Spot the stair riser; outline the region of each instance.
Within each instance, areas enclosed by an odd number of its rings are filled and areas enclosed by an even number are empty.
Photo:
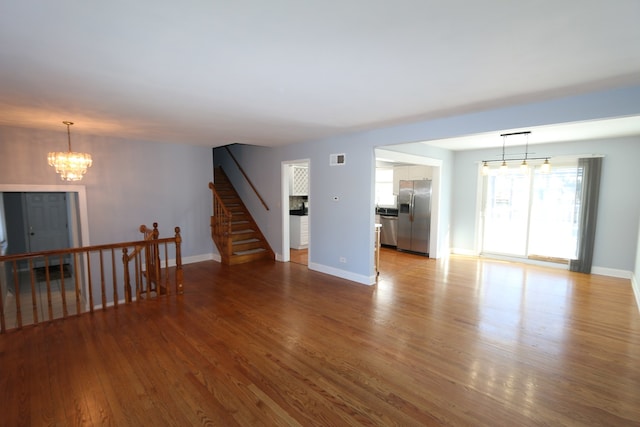
[[[232,256],[228,261],[228,265],[235,265],[240,264],[247,263],[263,259],[270,259],[271,257],[268,251],[265,252],[246,255]]]
[[[266,250],[265,245],[263,242],[259,241],[257,242],[246,243],[240,244],[233,244],[232,247],[232,251],[233,253],[243,251],[260,248],[262,248]]]
[[[247,233],[243,233],[233,234],[231,238],[233,242],[237,241],[246,240],[260,237],[258,233],[252,232],[245,232]]]

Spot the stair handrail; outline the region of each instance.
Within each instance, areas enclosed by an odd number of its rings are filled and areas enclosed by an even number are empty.
[[[140,299],[142,293],[147,293],[154,291],[159,295],[163,289],[168,290],[168,276],[165,277],[164,289],[160,280],[161,275],[160,271],[161,267],[160,258],[159,246],[157,241],[159,237],[158,222],[153,222],[152,227],[148,227],[144,224],[140,225],[139,230],[142,234],[145,242],[149,242],[148,244],[136,246],[134,250],[129,254],[125,251],[123,257],[123,261],[125,265],[125,293],[127,298],[132,299],[129,273],[128,268],[128,263],[136,258],[144,250],[144,270],[140,273],[146,280],[147,285],[145,289],[141,289],[141,285],[136,287],[136,298]],[[179,237],[179,227],[176,227],[176,238]],[[142,282],[142,277],[138,277],[136,282]],[[136,272],[139,268],[136,264]],[[137,258],[136,262],[140,261]]]
[[[228,146],[224,147],[231,157],[234,162],[237,166],[244,177],[256,195],[259,199],[266,210],[268,211],[270,210],[268,206],[246,173],[233,154]]]
[[[70,257],[77,269],[72,280],[75,290],[68,290],[61,284],[60,289],[62,300],[62,319],[74,314],[69,314],[65,292],[75,292],[76,315],[94,311],[94,290],[100,295],[102,311],[111,306],[119,306],[118,277],[124,280],[123,285],[125,294],[124,299],[125,303],[131,303],[133,299],[128,278],[129,248],[135,248],[151,245],[164,245],[165,266],[164,270],[166,283],[169,279],[168,256],[167,244],[175,244],[175,260],[174,281],[176,294],[183,294],[183,274],[181,256],[181,243],[180,228],[175,226],[175,237],[159,238],[152,240],[132,241],[25,253],[0,256],[0,264],[9,269],[6,277],[0,277],[0,287],[8,286],[12,281],[15,291],[15,303],[17,328],[22,328],[22,309],[33,308],[33,324],[40,323],[36,309],[34,259],[44,259],[46,277],[45,282],[47,290],[48,316],[50,321],[54,320],[51,297],[51,280],[60,280],[64,283],[63,266],[65,257]],[[25,262],[28,268],[31,291],[31,304],[27,303],[22,307],[20,296],[19,262]],[[7,331],[2,291],[0,292],[0,334]],[[106,267],[103,263],[103,254],[110,254],[112,279],[112,286],[105,279]],[[117,275],[116,260],[124,262],[124,278]],[[86,295],[80,291],[80,275],[86,276]],[[88,311],[82,308],[80,296],[88,298]],[[138,277],[139,257],[134,257],[136,261],[136,286]],[[113,302],[107,303],[107,292],[113,292]],[[61,261],[59,265],[49,266],[49,259]],[[60,272],[60,279],[49,278],[55,272]],[[116,256],[116,250],[122,250],[122,258]],[[97,259],[99,269],[92,274]],[[100,283],[94,287],[95,280]]]
[[[221,253],[223,251],[225,256],[230,257],[232,253],[232,214],[227,208],[223,200],[217,191],[213,182],[209,182],[209,187],[212,191],[213,195],[213,214],[211,217],[211,228],[212,238]]]
[[[156,239],[159,237],[158,224],[154,222],[153,225],[153,229],[151,229],[144,224],[139,227],[139,231],[144,235],[143,239],[146,241],[151,240],[155,238]],[[146,245],[140,245],[135,247],[134,251],[128,255],[128,261],[132,260],[140,251],[146,247]]]

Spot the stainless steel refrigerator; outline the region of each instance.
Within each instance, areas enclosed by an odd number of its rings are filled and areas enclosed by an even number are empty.
[[[398,224],[397,247],[400,250],[409,251],[422,254],[429,256],[431,209],[431,195],[432,189],[430,180],[401,180],[400,185],[398,199],[399,208],[398,215]]]

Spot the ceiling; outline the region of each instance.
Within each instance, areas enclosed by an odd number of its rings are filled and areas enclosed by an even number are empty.
[[[0,125],[65,131],[62,120],[74,120],[76,133],[211,146],[239,143],[273,146],[323,138],[347,133],[625,86],[640,84],[640,3],[636,0],[539,0],[531,2],[448,0],[335,0],[311,1],[289,0],[186,1],[150,0],[93,2],[65,0],[25,0],[2,3],[0,9]],[[480,139],[430,142],[450,149],[478,148]],[[629,123],[622,121],[605,124],[611,133],[618,124],[629,127]]]

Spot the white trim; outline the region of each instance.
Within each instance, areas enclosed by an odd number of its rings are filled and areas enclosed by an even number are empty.
[[[281,161],[281,213],[282,233],[281,252],[276,252],[276,260],[286,262],[290,262],[290,219],[289,210],[290,176],[290,165],[307,165],[309,172],[309,191],[307,197],[310,205],[312,200],[311,191],[311,161],[309,157],[305,159],[289,160]],[[309,251],[307,254],[309,260],[311,256],[311,239],[312,235],[311,230],[311,211],[309,211],[309,241],[308,245]]]
[[[442,254],[446,254],[445,248],[449,246],[448,236],[442,236],[440,228],[440,209],[442,196],[441,191],[442,184],[441,181],[443,160],[424,156],[405,153],[378,148],[374,148],[374,187],[375,185],[375,166],[377,160],[405,163],[409,164],[430,166],[434,167],[432,179],[431,214],[431,221],[430,226],[431,234],[429,246],[429,257],[435,259],[441,258]],[[371,232],[373,237],[375,230],[372,222]],[[446,243],[440,243],[446,241]]]
[[[531,259],[494,254],[477,254],[470,250],[458,248],[452,248],[451,253],[454,254],[468,256],[475,256],[482,258],[500,260],[547,267],[568,270],[569,268],[567,264],[557,263]],[[633,285],[635,294],[639,309],[640,309],[640,286],[631,271],[625,270],[608,268],[604,267],[592,266],[591,274],[604,275],[604,276],[627,279],[631,279]],[[633,282],[634,280],[636,280],[634,285]]]
[[[450,253],[453,254],[468,256],[478,256],[477,252],[472,250],[460,248],[451,248]]]
[[[86,189],[84,185],[37,185],[15,184],[0,184],[0,193],[5,192],[74,192],[78,194],[78,205],[80,216],[80,222],[81,246],[90,246],[87,202],[86,193]]]
[[[396,162],[406,163],[431,166],[442,167],[443,163],[443,160],[419,155],[415,155],[401,152],[383,149],[379,148],[375,148],[375,155],[376,159],[384,160],[388,160]]]
[[[366,276],[324,265],[310,262],[308,266],[309,269],[334,276],[351,281],[366,285],[374,285],[376,282],[376,276]]]
[[[632,275],[632,271],[617,269],[608,268],[604,267],[592,266],[591,274],[595,274],[607,276],[612,277],[627,279],[631,279]]]
[[[633,273],[631,279],[632,288],[639,311],[640,311],[640,283],[638,282],[638,278]]]
[[[80,240],[79,242],[81,247],[90,246],[88,213],[87,204],[86,189],[84,185],[69,185],[65,184],[47,185],[13,184],[0,184],[0,193],[5,192],[53,192],[78,193],[78,204],[80,227]],[[87,263],[87,258],[83,256],[84,270],[84,284],[83,295],[88,295],[88,285],[89,281]],[[88,310],[89,306],[89,301],[86,301],[85,306]]]
[[[215,254],[213,253],[209,253],[207,254],[203,254],[186,257],[182,257],[182,263],[183,265],[200,262],[212,260],[215,260]],[[170,258],[169,263],[170,266],[175,266],[175,259],[171,260]]]

